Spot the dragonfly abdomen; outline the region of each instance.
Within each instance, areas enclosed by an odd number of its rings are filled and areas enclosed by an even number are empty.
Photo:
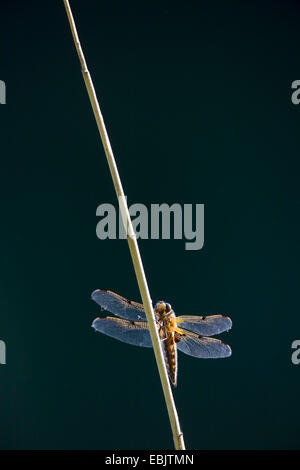
[[[174,386],[178,385],[177,384],[177,349],[173,333],[167,335],[167,338],[163,341],[163,345],[166,364],[169,376]]]

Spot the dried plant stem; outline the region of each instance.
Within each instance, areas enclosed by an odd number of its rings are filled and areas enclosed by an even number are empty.
[[[133,228],[118,171],[102,115],[96,95],[91,77],[87,67],[68,0],[64,0],[64,2],[73,37],[79,58],[85,83],[98,127],[110,170],[119,203],[124,225],[127,229],[127,237],[130,251],[136,275],[141,296],[145,310],[155,355],[171,425],[175,447],[178,450],[185,450],[183,435],[181,431],[178,417],[166,368],[159,337],[155,322],[155,318],[151,300],[135,234]]]

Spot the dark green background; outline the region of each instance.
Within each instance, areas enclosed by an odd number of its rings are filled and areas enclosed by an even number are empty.
[[[230,359],[206,361],[179,354],[179,382],[174,394],[188,449],[299,449],[300,419],[300,366],[291,364],[292,342],[300,338],[299,293],[299,131],[300,107],[291,104],[291,82],[300,78],[300,53],[299,7],[293,2],[176,2],[140,5],[129,2],[70,1],[85,54],[91,72],[129,203],[205,203],[205,247],[199,251],[186,251],[182,240],[144,240],[139,244],[153,301],[163,298],[171,303],[178,314],[223,313],[232,316],[233,329],[221,337],[232,346],[233,354]],[[140,298],[126,240],[99,241],[96,236],[96,207],[103,202],[116,204],[115,194],[84,84],[62,2],[14,1],[1,4],[1,77],[7,85],[7,104],[1,106],[1,167],[0,338],[7,344],[7,364],[0,366],[0,448],[9,449],[172,449],[173,443],[154,356],[150,350],[132,347],[95,333],[90,325],[101,309],[89,299],[94,288],[108,288],[138,302]]]

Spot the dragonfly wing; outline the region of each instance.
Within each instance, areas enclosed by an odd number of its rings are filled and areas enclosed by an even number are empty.
[[[139,321],[146,320],[146,317],[143,305],[139,303],[131,301],[115,293],[108,290],[104,290],[96,289],[91,295],[92,299],[98,304],[105,310],[113,314],[125,319],[133,321],[137,320]]]
[[[176,317],[176,322],[183,328],[193,332],[199,335],[210,336],[221,333],[228,330],[232,327],[232,322],[230,318],[226,316],[221,315],[203,316],[194,316],[185,315]]]
[[[152,343],[149,331],[147,322],[135,322],[113,317],[105,317],[103,318],[97,318],[93,321],[92,326],[95,330],[119,340],[123,342],[137,346],[147,347],[151,347]]]
[[[213,338],[198,335],[194,333],[184,330],[183,329],[181,334],[176,333],[177,348],[184,353],[195,357],[202,358],[220,358],[227,357],[231,355],[231,350],[230,346],[220,340]]]

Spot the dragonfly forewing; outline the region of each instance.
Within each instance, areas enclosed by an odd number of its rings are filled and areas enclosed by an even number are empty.
[[[129,300],[113,292],[106,290],[96,289],[91,295],[92,299],[105,310],[113,314],[125,319],[133,321],[141,321],[146,320],[146,317],[143,305],[139,303]]]
[[[176,321],[180,327],[193,332],[199,335],[208,336],[212,336],[229,330],[232,326],[232,322],[230,318],[226,316],[220,315],[202,316],[198,316],[184,315],[176,317]]]

